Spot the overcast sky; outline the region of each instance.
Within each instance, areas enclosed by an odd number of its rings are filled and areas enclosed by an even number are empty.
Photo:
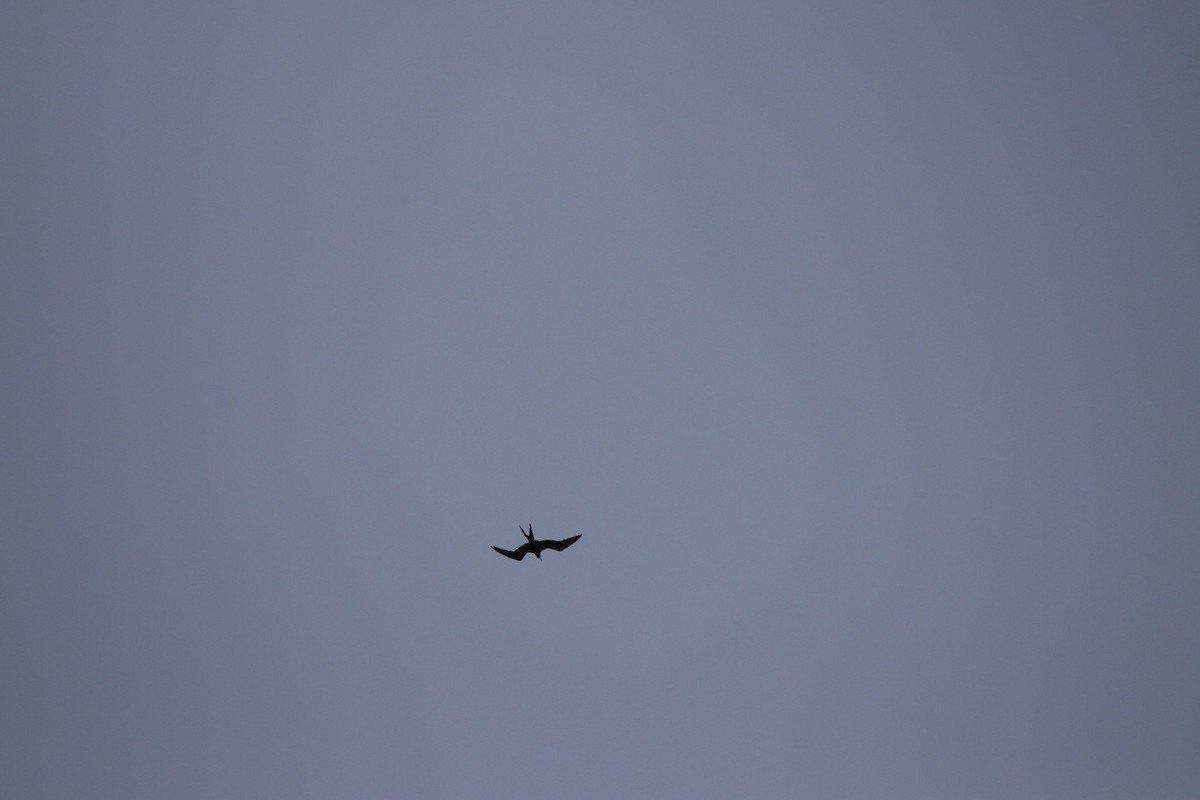
[[[0,24],[0,796],[97,800],[775,798],[959,800],[1197,798],[1200,780],[1200,11],[1188,2],[325,2],[81,3],[8,2]],[[489,548],[518,546],[525,523],[541,537],[583,536],[569,551],[513,563]]]

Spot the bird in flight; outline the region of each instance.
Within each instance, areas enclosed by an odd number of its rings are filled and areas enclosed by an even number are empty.
[[[561,540],[536,540],[533,535],[532,524],[527,533],[522,526],[521,531],[527,541],[514,551],[507,550],[493,546],[494,550],[507,557],[516,560],[522,560],[527,554],[531,553],[541,561],[541,551],[548,549],[559,551],[564,550],[579,539],[582,535],[577,535]]]

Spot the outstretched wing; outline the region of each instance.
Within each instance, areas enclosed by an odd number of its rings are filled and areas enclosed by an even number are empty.
[[[530,550],[529,544],[526,544],[521,546],[514,551],[507,550],[493,546],[492,549],[508,558],[520,561]]]
[[[577,535],[561,540],[540,540],[542,544],[546,546],[549,549],[560,551],[564,550],[579,539],[582,535]]]

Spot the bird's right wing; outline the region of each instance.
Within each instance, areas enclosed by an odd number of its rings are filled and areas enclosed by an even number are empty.
[[[581,538],[581,535],[577,535],[561,540],[541,540],[544,545],[548,548],[558,551],[564,550],[580,538]]]

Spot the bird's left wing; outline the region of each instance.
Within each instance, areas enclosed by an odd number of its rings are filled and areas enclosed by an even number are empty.
[[[511,559],[521,561],[527,552],[524,548],[522,548],[515,552],[493,546],[492,549],[501,554]]]

